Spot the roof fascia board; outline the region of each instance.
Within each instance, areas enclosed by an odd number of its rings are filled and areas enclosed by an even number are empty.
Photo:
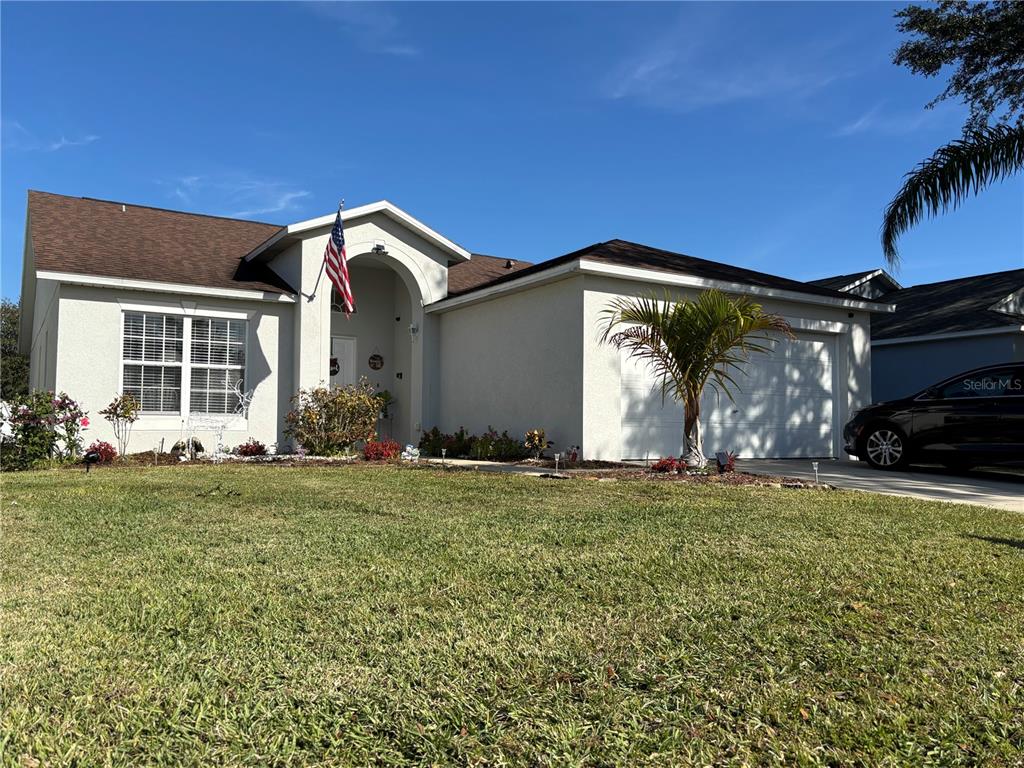
[[[383,200],[354,208],[341,211],[342,222],[346,222],[376,213],[382,213],[418,234],[442,250],[460,260],[467,261],[472,258],[469,252],[388,201]],[[296,237],[308,232],[333,225],[336,213],[322,216],[291,224],[258,246],[244,258],[252,260],[283,239]]]
[[[886,346],[922,342],[940,341],[983,336],[1019,333],[1024,333],[1024,325],[1012,325],[992,328],[958,332],[943,333],[902,337],[897,337],[886,339],[872,340],[872,346]]]
[[[706,289],[716,289],[730,293],[742,294],[814,304],[883,313],[895,312],[895,305],[858,300],[837,298],[781,289],[775,289],[697,277],[692,275],[668,273],[641,268],[612,265],[580,259],[580,270],[585,273],[659,284]]]
[[[36,275],[37,279],[46,279],[63,283],[97,287],[108,287],[153,292],[171,293],[219,298],[239,299],[286,303],[295,303],[295,298],[289,295],[246,289],[233,289],[198,286],[174,283],[51,271],[37,271]]]
[[[879,268],[865,275],[840,289],[843,291],[849,291],[877,277],[881,277],[886,280],[892,285],[894,290],[901,290],[902,286],[883,269]]]
[[[532,274],[458,296],[444,299],[424,307],[426,313],[443,312],[465,306],[482,302],[503,294],[518,292],[561,279],[579,271],[580,260],[573,261]]]

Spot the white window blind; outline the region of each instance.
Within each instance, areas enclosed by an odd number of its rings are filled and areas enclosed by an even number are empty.
[[[123,391],[134,396],[141,403],[143,411],[156,412],[180,412],[183,344],[183,323],[181,317],[143,313],[127,312],[124,319],[123,358]]]
[[[243,320],[186,317],[127,311],[124,315],[123,353],[123,392],[134,396],[141,402],[143,412],[181,413],[185,406],[193,413],[234,414],[239,405],[237,392],[244,390],[247,323]],[[184,402],[182,387],[183,379],[188,389],[188,402]],[[190,336],[192,341],[185,349],[184,340]]]
[[[192,412],[229,414],[234,413],[239,404],[237,392],[244,388],[246,322],[236,320],[194,318],[192,322],[191,361],[192,366],[191,379],[190,406]]]

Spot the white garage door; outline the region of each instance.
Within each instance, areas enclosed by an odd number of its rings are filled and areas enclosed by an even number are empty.
[[[717,399],[710,385],[704,395],[701,418],[704,434],[704,453],[712,457],[716,451],[734,451],[745,458],[830,457],[834,454],[833,439],[836,417],[833,389],[834,336],[805,334],[793,340],[779,339],[772,353],[753,355],[744,367],[744,372],[733,376],[739,390],[734,392],[734,402],[724,395]],[[663,402],[659,382],[645,366],[623,353],[621,363],[621,450],[623,459],[642,459],[681,455],[683,440],[683,408],[669,396]]]

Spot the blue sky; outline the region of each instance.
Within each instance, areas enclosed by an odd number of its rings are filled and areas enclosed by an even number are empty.
[[[889,63],[898,40],[890,4],[273,4],[22,4],[2,4],[2,283],[7,298],[19,294],[27,188],[282,223],[328,213],[342,196],[350,207],[385,197],[471,250],[536,262],[614,236],[801,279],[880,266],[880,214],[908,169],[958,132],[965,112],[959,104],[924,110],[943,83],[918,77]],[[900,282],[911,284],[1024,266],[1024,181],[1018,176],[903,238]]]

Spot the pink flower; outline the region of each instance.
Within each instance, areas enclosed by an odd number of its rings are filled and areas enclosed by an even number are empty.
[[[82,417],[80,420],[80,426],[84,428],[85,428],[89,426],[89,419],[86,417]]]

